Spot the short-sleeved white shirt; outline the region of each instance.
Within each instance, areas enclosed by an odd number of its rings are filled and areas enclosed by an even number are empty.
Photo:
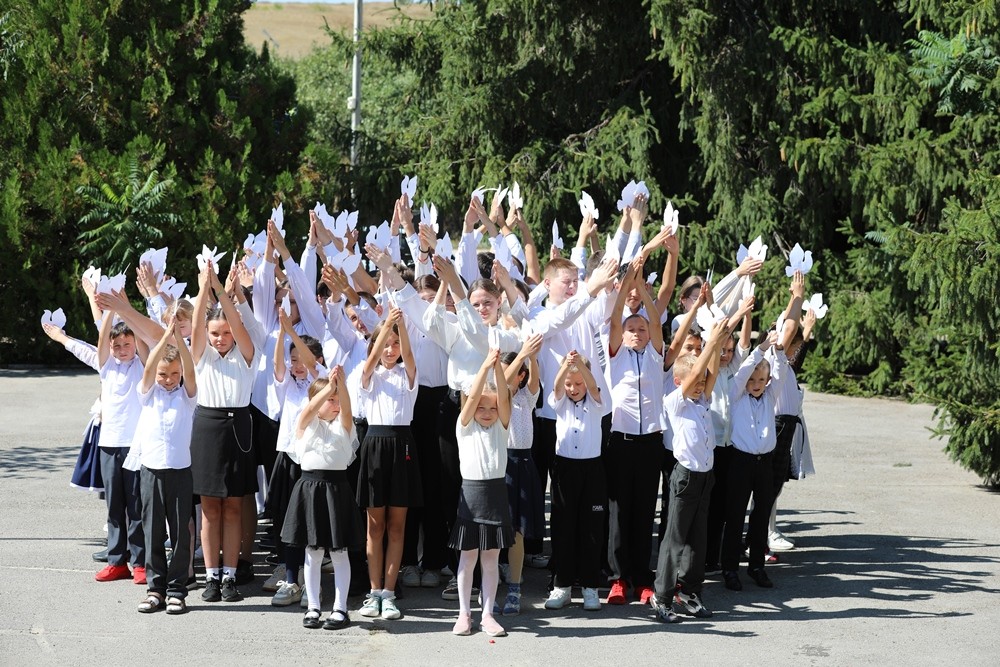
[[[350,432],[345,431],[339,418],[328,422],[317,418],[306,427],[301,438],[294,438],[292,445],[292,457],[297,459],[303,471],[322,470],[346,470],[353,461],[355,455],[357,436],[352,424]]]
[[[223,357],[211,345],[206,345],[205,350],[195,368],[198,388],[198,405],[211,408],[223,408],[244,407],[249,405],[260,356],[259,351],[255,352],[254,359],[248,364],[236,345]]]
[[[101,385],[102,426],[98,446],[110,448],[131,446],[141,411],[141,405],[138,399],[138,391],[144,371],[143,363],[137,356],[128,362],[121,362],[113,356],[109,356],[100,371]]]
[[[548,396],[549,407],[556,413],[556,456],[575,459],[592,459],[601,456],[602,431],[601,426],[602,418],[610,410],[610,402],[605,398],[606,403],[598,404],[589,393],[580,402],[574,402],[564,393],[561,399],[556,400],[553,393]]]
[[[136,391],[142,407],[138,426],[135,431],[133,451],[138,448],[139,463],[147,468],[156,470],[189,468],[191,464],[190,446],[194,412],[197,404],[197,397],[189,397],[186,389],[180,385],[169,391],[155,383],[146,394]]]
[[[378,425],[409,426],[413,418],[413,412],[417,394],[417,376],[411,386],[404,365],[398,362],[391,370],[378,362],[371,376],[367,389],[362,383],[359,391],[363,411],[370,425]]]
[[[692,472],[705,472],[711,470],[714,462],[714,439],[710,413],[710,403],[704,395],[696,401],[685,397],[680,386],[664,399],[673,437],[673,452],[677,462]]]
[[[511,403],[512,409],[510,423],[508,448],[516,450],[530,450],[533,443],[533,413],[538,397],[538,392],[531,393],[526,385],[512,396]]]
[[[459,418],[456,427],[456,431],[459,454],[460,470],[463,479],[474,480],[484,480],[504,478],[506,469],[506,452],[508,440],[508,429],[503,427],[499,419],[488,428],[484,428],[473,419],[467,426],[463,426]]]

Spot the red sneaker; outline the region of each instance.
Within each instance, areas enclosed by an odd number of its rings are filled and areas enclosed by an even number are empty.
[[[133,567],[132,575],[134,583],[138,585],[144,585],[147,583],[146,574],[145,568],[141,566]]]
[[[124,564],[118,565],[111,565],[109,564],[95,575],[95,580],[101,582],[113,581],[127,579],[131,578],[132,575],[128,566]]]
[[[654,595],[654,591],[651,587],[645,586],[639,586],[636,591],[637,597],[641,604],[645,605],[649,604],[650,600]]]
[[[765,563],[770,564],[777,563],[779,560],[778,554],[768,550],[765,554]]]
[[[606,602],[611,605],[626,605],[625,582],[619,579],[614,581],[611,586]]]

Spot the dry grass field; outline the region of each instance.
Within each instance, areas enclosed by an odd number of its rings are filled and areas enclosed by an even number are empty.
[[[299,58],[309,53],[314,46],[324,44],[327,39],[324,27],[326,21],[334,30],[353,29],[354,3],[337,4],[284,3],[255,3],[244,15],[246,42],[259,51],[266,40],[273,54],[284,57]],[[388,25],[402,11],[411,16],[427,16],[430,12],[428,5],[405,5],[399,10],[390,2],[365,2],[364,7],[363,28]]]

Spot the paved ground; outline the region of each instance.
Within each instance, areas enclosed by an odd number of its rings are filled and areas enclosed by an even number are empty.
[[[863,400],[809,394],[806,407],[819,476],[788,486],[779,521],[799,546],[769,571],[777,587],[765,592],[750,585],[741,593],[729,592],[713,577],[703,595],[715,618],[669,626],[655,625],[647,608],[632,604],[587,615],[578,605],[553,613],[541,609],[544,581],[539,570],[528,570],[525,614],[505,621],[511,636],[492,641],[480,633],[463,639],[449,635],[457,605],[441,601],[436,591],[416,591],[400,602],[406,618],[392,622],[373,622],[354,615],[355,625],[340,633],[302,629],[299,610],[274,610],[256,585],[244,588],[248,599],[236,605],[206,605],[193,595],[191,614],[179,617],[137,615],[135,608],[143,590],[130,582],[95,584],[90,553],[100,547],[104,506],[96,497],[67,486],[89,406],[99,385],[92,373],[0,372],[0,665],[94,664],[116,658],[147,664],[247,664],[316,664],[342,660],[358,664],[570,664],[574,663],[799,664],[996,664],[1000,654],[998,580],[1000,569],[1000,496],[978,487],[976,478],[947,461],[940,441],[928,439],[931,408],[877,400]]]

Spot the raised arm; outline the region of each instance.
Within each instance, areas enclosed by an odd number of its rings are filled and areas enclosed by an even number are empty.
[[[621,347],[623,338],[623,317],[625,302],[628,297],[629,292],[633,285],[635,275],[633,267],[630,267],[619,286],[618,292],[613,306],[609,324],[609,334],[608,347],[609,357],[615,357]]]
[[[212,269],[209,276],[212,287],[215,291],[220,305],[228,323],[237,347],[247,364],[252,363],[255,351],[251,336],[233,302],[227,294],[216,273]]]
[[[718,350],[725,333],[725,321],[719,321],[714,327],[705,348],[698,357],[694,365],[688,374],[682,381],[680,387],[685,397],[694,398],[695,388],[701,378],[705,377],[705,385],[702,396],[710,396],[716,380],[720,355]],[[714,363],[714,372],[711,370]]]
[[[519,208],[512,212],[513,220],[520,234],[521,242],[525,255],[526,264],[525,271],[526,278],[530,279],[536,284],[541,282],[541,267],[537,247],[533,235],[522,214]]]
[[[804,295],[804,275],[800,272],[796,271],[792,278],[789,290],[791,294],[790,300],[785,312],[784,328],[782,332],[779,332],[780,338],[780,345],[783,350],[790,346],[794,338],[800,320],[802,309],[802,302]]]
[[[142,342],[146,349],[160,340],[163,334],[163,327],[138,311],[133,307],[123,291],[116,293],[99,293],[95,295],[95,301],[100,308],[105,311],[110,310],[116,312],[135,334],[137,343]]]
[[[635,285],[647,313],[649,326],[650,340],[657,354],[662,355],[664,351],[663,347],[664,345],[662,326],[660,322],[660,312],[656,303],[650,294],[646,282],[642,279],[641,264],[635,278]]]
[[[672,300],[675,289],[679,254],[679,241],[676,235],[668,235],[662,244],[668,254],[664,266],[661,284],[656,300],[657,310],[662,314],[666,312]]]
[[[391,309],[391,316],[394,312],[397,325],[401,356],[411,389],[415,389],[417,369],[409,338],[409,334],[405,325],[405,318],[400,308],[396,307]]]
[[[368,388],[371,378],[383,352],[386,342],[393,329],[393,325],[397,323],[401,312],[397,309],[392,309],[384,322],[374,343],[371,348],[362,368],[362,386]]]
[[[577,360],[577,365],[578,369],[581,374],[588,389],[588,393],[592,396],[596,403],[600,405],[603,404],[601,388],[591,370],[584,361],[583,357],[578,355]]]
[[[665,367],[669,367],[676,359],[690,330],[698,309],[705,304],[710,289],[707,283],[704,283],[699,293],[696,303],[694,303],[686,314],[675,334],[664,358]]]
[[[339,382],[335,381],[335,376],[340,369],[338,380],[342,378],[342,371],[338,365],[331,374],[328,383],[324,386],[309,400],[307,404],[300,413],[296,422],[296,437],[301,438],[311,422],[317,418],[318,414],[324,403],[337,393]],[[343,413],[343,394],[341,397],[342,404],[341,409]],[[349,392],[343,392],[344,395]]]
[[[163,356],[169,342],[174,336],[175,325],[172,322],[164,331],[163,335],[150,352],[144,369],[142,378],[140,382],[140,392],[145,395],[152,387],[155,382],[158,365]]]
[[[212,270],[209,264],[199,274],[199,291],[193,306],[191,348],[192,355],[196,363],[200,362],[205,350],[207,343],[206,319],[211,287],[211,281],[208,275]]]
[[[509,427],[512,409],[511,404],[511,395],[506,377],[503,371],[499,356],[499,349],[493,363],[495,380],[497,388],[498,414],[501,423],[505,429]]]
[[[540,350],[543,337],[539,334],[533,334],[524,340],[522,347],[515,358],[508,367],[504,373],[505,379],[508,386],[516,384],[518,375],[524,363],[529,361],[529,386],[532,382],[531,363],[537,364],[537,355]],[[537,377],[535,377],[536,385],[537,387]],[[531,392],[535,393],[536,389]]]
[[[97,346],[98,360],[99,368],[103,368],[110,355],[110,333],[114,316],[114,311],[105,311],[100,326]]]
[[[494,348],[489,350],[487,356],[473,380],[467,397],[463,405],[460,415],[461,426],[468,426],[474,418],[479,402],[484,390],[489,372],[493,368],[498,364],[500,353],[499,349]],[[497,380],[504,376],[501,371],[497,376]],[[498,392],[498,407],[499,405],[499,390]]]

